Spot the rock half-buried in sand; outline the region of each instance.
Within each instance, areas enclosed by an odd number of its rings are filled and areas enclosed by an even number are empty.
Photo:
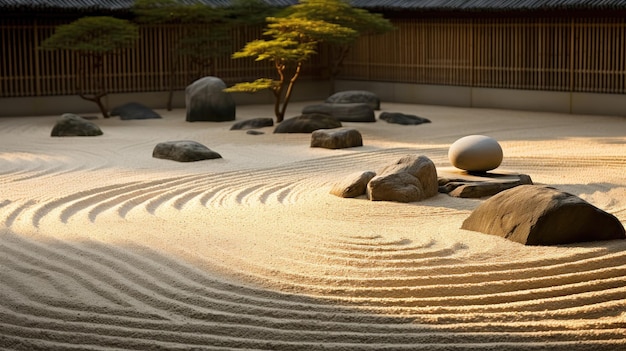
[[[376,122],[374,110],[367,104],[363,103],[349,103],[339,104],[323,103],[325,104],[312,105],[306,106],[302,111],[302,115],[311,114],[326,114],[331,116],[342,122]]]
[[[512,189],[501,192],[487,200],[474,210],[471,214],[463,223],[461,227],[463,229],[496,235],[527,245],[555,245],[594,241],[621,239],[626,239],[624,227],[616,217],[571,194],[548,187],[531,185],[521,185]]]
[[[363,146],[362,134],[355,129],[322,129],[311,132],[311,147],[318,147],[330,149],[336,149],[356,147]]]
[[[155,119],[161,119],[162,117],[157,113],[151,109],[144,105],[136,102],[131,102],[126,104],[113,108],[110,113],[111,116],[120,116],[120,120]]]
[[[325,101],[327,103],[342,104],[357,103],[365,103],[369,105],[373,110],[380,110],[380,101],[379,97],[375,94],[371,92],[362,90],[348,90],[335,93],[327,98]]]
[[[396,162],[383,168],[375,177],[370,180],[367,186],[367,195],[370,200],[377,201],[417,202],[438,194],[438,185],[437,172],[434,163],[427,156],[407,155]]]
[[[221,155],[216,152],[211,150],[204,145],[194,141],[183,140],[181,141],[175,141],[163,142],[156,145],[153,151],[153,157],[172,160],[180,162],[190,162],[211,159],[221,158]]]
[[[432,122],[428,119],[414,115],[412,115],[396,112],[383,112],[379,115],[379,119],[393,124],[408,125],[418,125],[426,123],[430,123]]]
[[[283,120],[274,130],[274,133],[311,133],[316,130],[323,129],[330,129],[343,127],[342,126],[341,122],[335,118],[331,116],[323,114],[303,114],[303,115]]]
[[[56,123],[51,132],[51,137],[87,136],[98,136],[103,134],[100,128],[94,123],[74,114],[67,113],[62,115],[60,119]]]
[[[256,118],[245,120],[235,123],[231,126],[230,130],[246,130],[260,128],[274,126],[273,118],[265,117]]]
[[[365,171],[363,172],[356,172],[349,175],[345,178],[339,182],[338,182],[331,188],[330,193],[337,196],[345,198],[352,198],[360,196],[366,194],[366,188],[368,183],[372,178],[376,176],[376,173],[371,171]]]
[[[531,177],[528,175],[510,172],[502,171],[495,173],[488,172],[474,173],[469,173],[454,167],[441,167],[437,169],[439,180],[439,192],[448,194],[453,197],[468,198],[478,198],[492,196],[502,191],[524,184],[533,184]]]

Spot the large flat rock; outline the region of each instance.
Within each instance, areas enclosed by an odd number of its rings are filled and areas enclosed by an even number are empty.
[[[439,193],[446,193],[450,196],[464,198],[478,198],[491,196],[508,189],[525,184],[533,184],[531,177],[529,175],[500,170],[492,172],[473,173],[461,170],[455,167],[446,167],[437,169],[439,188]]]

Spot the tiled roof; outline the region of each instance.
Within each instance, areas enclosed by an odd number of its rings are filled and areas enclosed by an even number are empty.
[[[396,10],[430,10],[469,11],[473,10],[494,11],[539,10],[585,10],[602,9],[606,10],[617,9],[626,10],[626,0],[352,0],[353,6],[363,8],[372,8]],[[51,10],[55,9],[78,10],[130,10],[135,0],[0,0],[0,8],[8,9],[37,10]],[[297,3],[297,0],[263,0],[272,6],[283,7]],[[198,0],[208,5],[217,7],[230,5],[231,0]],[[192,2],[198,2],[193,0],[182,0]]]
[[[0,0],[0,8],[11,9],[23,9],[44,10],[48,9],[85,10],[130,10],[136,0]],[[201,2],[211,6],[218,7],[231,5],[232,0],[182,0],[180,1],[191,3]],[[269,4],[278,7],[285,7],[297,3],[297,0],[263,0]]]
[[[626,0],[353,0],[353,5],[357,7],[370,8],[406,9],[417,10],[480,10],[499,11],[522,10],[553,10],[566,9],[570,10],[581,9],[626,9]]]

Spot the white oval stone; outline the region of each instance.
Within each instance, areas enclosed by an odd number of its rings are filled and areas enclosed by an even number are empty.
[[[448,153],[448,157],[452,165],[457,168],[472,172],[485,172],[499,167],[503,158],[503,152],[501,147],[497,141],[491,137],[480,135],[471,135],[460,138],[450,146]]]

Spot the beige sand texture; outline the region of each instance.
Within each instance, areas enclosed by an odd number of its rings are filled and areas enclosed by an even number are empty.
[[[505,153],[500,170],[530,174],[535,183],[547,184],[581,197],[626,222],[626,118],[382,103],[382,111],[412,113],[432,120],[432,124],[405,126],[385,123],[343,123],[363,134],[364,147],[336,150],[309,148],[310,134],[274,134],[266,127],[262,136],[229,130],[233,122],[185,122],[184,111],[158,111],[164,118],[159,120],[123,121],[118,118],[94,120],[103,129],[104,136],[53,138],[49,134],[58,116],[0,118],[0,350],[569,350],[626,350],[626,240],[553,247],[527,247],[493,236],[460,229],[461,223],[482,200],[453,198],[443,194],[419,203],[372,202],[364,198],[344,199],[328,194],[334,182],[355,171],[376,170],[406,154],[426,155],[439,167],[449,167],[447,147],[463,135],[482,134],[498,139]],[[194,139],[223,155],[223,159],[187,163],[151,158],[157,142]],[[238,106],[237,120],[272,116],[271,105]],[[310,101],[291,104],[288,115],[295,116]]]

